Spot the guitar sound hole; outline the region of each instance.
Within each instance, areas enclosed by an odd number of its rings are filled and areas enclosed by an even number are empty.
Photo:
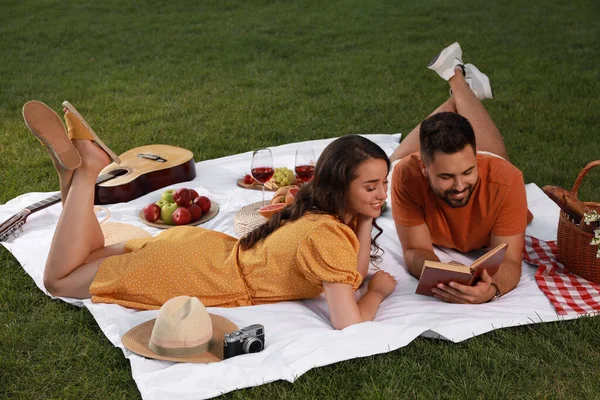
[[[126,169],[118,168],[120,169],[116,169],[109,172],[110,175],[116,177],[124,175],[128,173],[129,171]]]

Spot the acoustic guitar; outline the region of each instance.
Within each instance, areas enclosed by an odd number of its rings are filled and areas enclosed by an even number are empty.
[[[129,201],[166,186],[181,182],[193,180],[196,176],[195,163],[192,152],[178,147],[166,145],[148,145],[132,149],[120,155],[121,164],[112,163],[103,169],[96,180],[95,193],[95,204],[99,205],[116,203]],[[0,241],[4,241],[25,223],[29,215],[41,210],[61,201],[60,194],[58,194],[30,205],[0,224]]]

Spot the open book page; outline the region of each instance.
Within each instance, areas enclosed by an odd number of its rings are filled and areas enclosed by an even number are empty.
[[[454,251],[449,249],[433,246],[434,253],[435,253],[442,263],[448,263],[454,259],[450,253]],[[469,264],[467,265],[470,265],[470,261]]]
[[[441,247],[434,246],[434,253],[440,258],[440,262],[445,263],[450,263],[451,261],[455,261],[467,266],[469,266],[477,259],[486,253],[491,248],[486,248],[477,250],[467,253],[462,253],[452,249]]]
[[[475,250],[471,251],[467,253],[462,253],[456,250],[443,247],[433,246],[434,252],[440,259],[440,262],[445,263],[450,263],[451,261],[455,261],[468,266],[472,265],[475,261],[495,249],[489,247]],[[502,244],[497,247],[504,246]]]

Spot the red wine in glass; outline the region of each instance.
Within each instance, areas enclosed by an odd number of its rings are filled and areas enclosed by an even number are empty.
[[[296,176],[302,181],[305,182],[311,181],[314,175],[314,169],[315,169],[314,165],[300,165],[295,167]]]
[[[270,180],[273,177],[274,173],[274,169],[270,167],[256,167],[258,168],[253,168],[251,171],[252,175],[259,183],[264,184]]]
[[[314,152],[311,148],[302,148],[296,150],[295,159],[295,170],[297,179],[305,183],[313,179],[315,167],[315,162],[316,160]]]
[[[254,151],[252,156],[251,171],[253,177],[261,184],[262,188],[262,200],[263,208],[265,205],[264,193],[265,189],[265,183],[269,181],[274,174],[274,167],[273,160],[271,152],[268,148],[262,148]]]

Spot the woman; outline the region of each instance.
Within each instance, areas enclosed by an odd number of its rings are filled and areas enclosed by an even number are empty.
[[[294,203],[264,225],[239,240],[222,233],[195,227],[174,227],[151,238],[136,239],[105,247],[102,232],[93,210],[95,180],[100,172],[110,161],[109,152],[73,107],[64,111],[70,133],[59,133],[56,114],[41,102],[29,102],[24,108],[24,117],[31,130],[48,148],[59,174],[64,203],[45,267],[44,285],[53,296],[91,299],[95,302],[114,303],[137,309],[157,309],[171,298],[181,295],[197,296],[205,306],[233,307],[317,297],[325,291],[333,327],[340,330],[352,324],[372,320],[380,304],[395,288],[397,282],[386,272],[378,271],[368,284],[368,290],[360,300],[355,300],[354,293],[367,273],[372,248],[379,249],[371,234],[374,223],[387,196],[387,179],[389,161],[381,147],[355,134],[337,139],[324,150],[317,163],[313,180],[301,188]],[[55,147],[65,148],[71,143],[82,161],[69,169]]]

